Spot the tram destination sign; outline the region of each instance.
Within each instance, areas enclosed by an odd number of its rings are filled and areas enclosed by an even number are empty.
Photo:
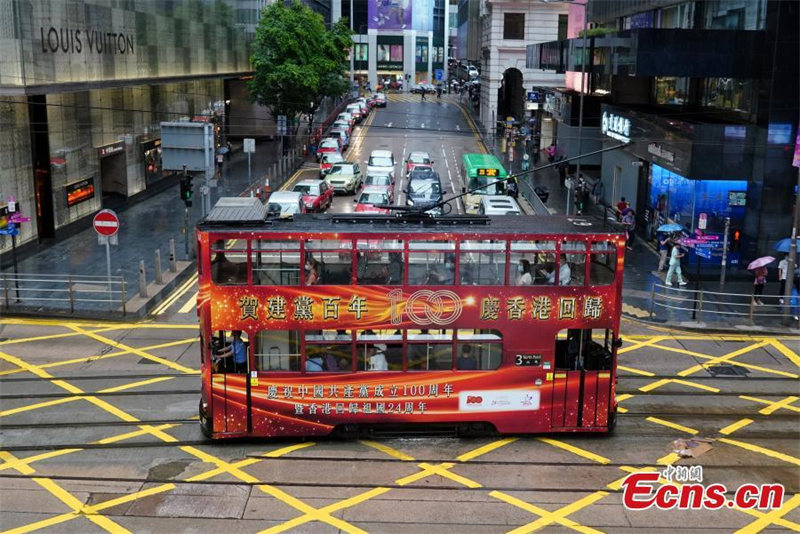
[[[541,354],[516,354],[514,360],[514,366],[540,366],[542,362],[542,358]]]

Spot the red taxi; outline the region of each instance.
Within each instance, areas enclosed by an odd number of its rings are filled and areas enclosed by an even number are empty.
[[[427,152],[411,152],[408,157],[406,161],[406,174],[408,175],[413,170],[418,167],[426,167],[432,169],[434,162],[430,156]]]
[[[390,213],[390,210],[377,207],[377,205],[389,205],[391,202],[387,188],[383,186],[369,186],[364,188],[358,198],[353,202],[356,202],[355,212],[388,213]]]
[[[318,147],[316,152],[316,156],[318,160],[325,154],[336,152],[340,152],[340,144],[338,140],[333,138],[324,138],[320,143]]]
[[[332,205],[333,199],[333,190],[326,181],[308,180],[302,180],[294,186],[293,191],[301,193],[303,204],[307,212],[323,212]]]
[[[357,192],[360,193],[362,189],[369,187],[380,187],[385,189],[388,194],[390,202],[393,202],[394,198],[394,183],[391,176],[388,174],[372,173],[366,176],[362,184],[359,185]]]

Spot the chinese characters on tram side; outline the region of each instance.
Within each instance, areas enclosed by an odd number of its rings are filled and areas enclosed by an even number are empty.
[[[282,296],[270,296],[260,302],[256,296],[249,295],[238,298],[239,321],[279,320],[312,321],[320,319],[334,321],[344,318],[345,313],[350,319],[361,320],[372,310],[380,310],[385,305],[385,301],[371,305],[367,298],[355,295],[343,301],[341,297],[324,297],[316,298],[305,295],[298,295],[288,300]],[[573,320],[577,319],[594,320],[601,319],[604,307],[603,298],[599,296],[567,297],[534,296],[528,299],[517,296],[502,298],[488,296],[480,300],[479,318],[483,321],[496,321],[502,318],[511,321],[518,321],[527,318],[535,320]],[[443,325],[453,322],[461,315],[463,304],[454,293],[448,291],[446,295],[436,295],[443,292],[422,290],[423,295],[412,294],[404,303],[406,315],[416,324],[424,325],[431,324]],[[398,311],[401,302],[396,295],[390,295],[389,304],[391,312],[392,323],[398,324],[401,315]],[[315,314],[315,310],[322,312]]]

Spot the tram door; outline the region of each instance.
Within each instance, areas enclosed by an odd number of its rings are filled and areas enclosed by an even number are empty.
[[[212,353],[216,356],[212,357],[213,427],[215,433],[238,434],[246,433],[248,429],[249,388],[248,381],[249,344],[244,334],[234,331],[220,331],[212,340]],[[241,351],[244,351],[245,360],[244,364],[235,362],[238,354],[241,359]]]
[[[613,337],[607,330],[605,343],[601,344],[592,339],[592,330],[567,330],[567,339],[556,339],[556,355],[555,370],[553,374],[552,409],[552,427],[557,428],[590,428],[607,426],[610,406],[611,376],[611,345]]]

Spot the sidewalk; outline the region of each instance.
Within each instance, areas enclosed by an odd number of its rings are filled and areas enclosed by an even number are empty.
[[[687,309],[670,309],[657,305],[651,317],[651,294],[655,285],[664,283],[665,272],[657,273],[659,257],[654,246],[643,241],[641,236],[637,234],[632,250],[626,250],[623,289],[623,315],[641,321],[666,326],[707,331],[735,332],[740,334],[758,332],[767,333],[800,334],[797,322],[793,322],[788,328],[782,325],[780,317],[759,317],[758,313],[781,313],[777,307],[778,289],[774,270],[770,272],[770,278],[765,290],[764,306],[754,307],[756,313],[751,324],[748,317],[729,315],[735,312],[745,312],[749,307],[736,304],[750,300],[724,296],[718,297],[725,304],[701,311],[700,317],[703,321],[698,320],[692,293],[669,289],[658,289],[657,295],[667,294],[670,306]],[[683,290],[749,295],[753,293],[753,280],[749,272],[729,266],[724,287],[719,286],[719,272],[697,271],[697,266],[682,264],[683,277],[690,283]],[[547,207],[559,214],[565,214],[567,199],[567,189],[561,186],[556,168],[552,167],[536,172],[519,181],[529,180],[530,190],[539,185],[549,188]],[[604,221],[603,207],[590,201],[583,215],[595,218],[600,225],[607,224],[622,231],[622,227],[611,221]],[[485,130],[472,110],[467,108],[488,150],[492,150]],[[600,170],[582,168],[581,173],[592,183],[600,177]],[[513,167],[515,171],[520,172],[524,148],[518,144]],[[506,165],[508,156],[500,154],[498,147],[494,152]],[[538,167],[548,165],[547,158],[542,154]],[[575,213],[574,196],[570,195],[571,213]],[[521,183],[521,189],[525,190],[525,184]]]

